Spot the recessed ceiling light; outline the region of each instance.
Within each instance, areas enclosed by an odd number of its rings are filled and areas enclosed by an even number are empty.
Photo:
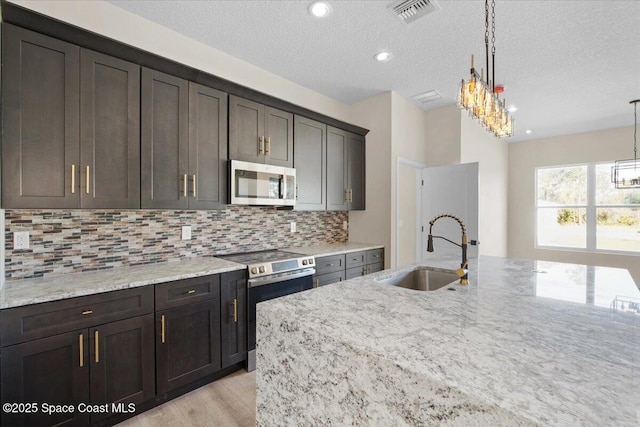
[[[525,131],[526,134],[531,134],[532,132],[532,130],[530,129],[528,129],[526,130]]]
[[[381,52],[380,52],[374,56],[375,59],[380,62],[387,62],[387,61],[391,60],[392,56],[391,52],[383,51]]]
[[[316,17],[322,18],[328,16],[331,11],[331,8],[327,3],[323,2],[315,2],[310,5],[308,9],[310,14],[311,14]]]
[[[518,107],[514,106],[516,105],[512,105],[508,107],[507,110],[508,111],[512,113],[518,111]]]

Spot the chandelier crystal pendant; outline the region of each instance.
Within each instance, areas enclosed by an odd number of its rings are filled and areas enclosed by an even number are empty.
[[[489,79],[489,7],[488,0],[485,0],[485,54],[487,73],[487,78],[484,82],[483,69],[479,75],[474,67],[474,56],[471,54],[471,67],[469,80],[461,80],[458,92],[457,101],[458,106],[467,110],[472,118],[476,119],[489,131],[499,138],[513,136],[514,121],[506,107],[506,102],[499,99],[499,93],[502,89],[496,91],[495,82],[495,0],[492,0],[492,27],[491,31],[492,39],[492,61],[493,81]]]
[[[640,162],[637,158],[637,105],[640,101],[640,98],[629,102],[634,105],[634,159],[620,160],[616,161],[612,168],[611,179],[617,189],[635,189],[640,188]]]

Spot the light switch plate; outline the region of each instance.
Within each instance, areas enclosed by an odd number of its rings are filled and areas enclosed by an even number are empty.
[[[29,232],[27,231],[23,231],[19,232],[14,232],[13,239],[13,243],[14,249],[29,249],[30,243],[29,236]]]
[[[191,240],[191,226],[187,225],[188,226],[182,226],[182,240]]]
[[[290,229],[291,233],[295,233],[297,230],[296,222],[291,222],[290,225]]]

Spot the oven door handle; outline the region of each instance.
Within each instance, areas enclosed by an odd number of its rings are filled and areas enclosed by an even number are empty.
[[[314,268],[308,268],[295,273],[289,274],[276,277],[270,276],[263,277],[251,279],[248,280],[248,287],[250,288],[284,281],[312,275],[316,273]]]

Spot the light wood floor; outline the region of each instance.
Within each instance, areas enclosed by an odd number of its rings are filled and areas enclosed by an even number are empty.
[[[256,393],[255,372],[248,373],[244,370],[240,370],[212,383],[177,398],[117,425],[119,427],[234,427],[255,426],[256,418]]]

